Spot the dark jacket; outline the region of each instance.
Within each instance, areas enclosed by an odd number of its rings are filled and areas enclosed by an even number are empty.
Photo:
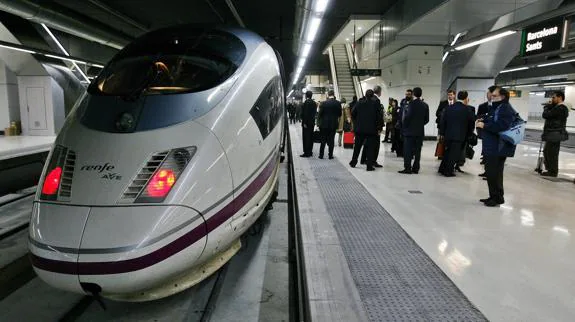
[[[403,126],[403,116],[404,112],[407,108],[407,106],[411,103],[405,98],[403,99],[402,99],[399,105],[399,107],[397,111],[397,119],[395,123],[395,128],[397,129],[401,129]]]
[[[371,99],[365,99],[358,101],[358,102],[352,112],[352,118],[354,121],[354,131],[359,134],[372,135],[377,135],[379,131],[381,131],[383,127],[383,116],[381,108],[379,102],[375,97]]]
[[[517,113],[507,101],[502,101],[498,107],[496,102],[492,108],[494,111],[484,118],[485,127],[481,131],[481,136],[483,141],[482,146],[482,152],[484,156],[495,156],[514,157],[516,146],[500,139],[499,133],[510,128],[514,120]]]
[[[561,131],[566,130],[566,124],[569,112],[568,108],[562,104],[557,105],[546,105],[543,112],[542,116],[545,120],[544,128],[543,130],[545,134],[551,131]]]
[[[309,128],[313,128],[315,125],[315,121],[317,110],[317,103],[312,99],[306,99],[302,106],[301,114],[302,126],[305,124]]]
[[[474,113],[470,108],[470,106],[465,105],[461,102],[456,102],[453,106],[446,108],[441,118],[440,135],[444,136],[446,141],[457,141],[461,142],[465,141],[474,130],[474,125],[475,117]]]
[[[424,127],[429,121],[429,108],[427,104],[419,99],[415,99],[408,105],[403,121],[402,128],[402,132],[404,136],[424,136]]]
[[[489,110],[489,106],[488,102],[485,102],[481,104],[478,106],[477,112],[477,116],[476,119],[482,118],[484,115],[488,114]]]
[[[337,99],[330,98],[325,101],[320,105],[318,114],[318,118],[320,121],[318,126],[322,129],[327,129],[336,130],[339,125],[339,118],[341,117],[342,113],[341,103]]]
[[[445,108],[449,106],[449,104],[448,100],[444,100],[446,101],[441,101],[438,107],[435,116],[436,114],[436,120],[437,128],[440,129],[441,124],[441,120],[443,112],[444,112]]]

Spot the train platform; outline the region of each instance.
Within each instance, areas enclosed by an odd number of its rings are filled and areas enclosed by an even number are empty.
[[[575,231],[575,183],[575,153],[562,151],[560,155],[560,178],[542,178],[534,171],[539,145],[529,142],[518,147],[516,157],[508,160],[505,171],[506,203],[499,208],[487,208],[478,201],[487,196],[487,183],[477,176],[483,170],[477,159],[469,161],[463,168],[465,173],[451,179],[437,175],[438,160],[433,156],[436,142],[425,142],[422,157],[422,167],[419,175],[401,175],[402,161],[389,151],[390,145],[382,144],[378,161],[385,167],[372,172],[365,171],[365,166],[349,167],[352,150],[335,147],[335,160],[317,159],[319,144],[314,144],[314,158],[301,158],[301,124],[290,126],[304,255],[309,310],[313,321],[384,321],[388,320],[433,321],[571,321],[575,311],[574,242],[572,235]]]
[[[56,136],[0,136],[0,160],[10,159],[43,152],[48,152],[55,140]]]

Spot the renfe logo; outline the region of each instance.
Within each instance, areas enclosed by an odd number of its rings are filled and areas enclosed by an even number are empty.
[[[116,167],[113,165],[111,165],[107,163],[103,164],[105,165],[86,165],[81,167],[82,172],[83,171],[95,171],[99,173],[103,173],[104,171],[109,172],[101,176],[102,179],[116,180],[120,180],[123,178],[118,173],[114,173],[110,172]]]
[[[114,169],[115,167],[112,165],[108,165],[110,164],[106,163],[103,165],[86,165],[81,167],[81,170],[84,171],[96,171],[100,173],[101,173],[104,171],[110,171]]]

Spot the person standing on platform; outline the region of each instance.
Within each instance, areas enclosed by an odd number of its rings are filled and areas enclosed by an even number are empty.
[[[379,102],[374,96],[374,91],[370,89],[366,91],[366,95],[364,99],[360,100],[356,105],[352,112],[352,117],[354,121],[355,141],[354,149],[352,159],[349,163],[351,167],[355,167],[357,164],[359,155],[362,148],[366,156],[367,171],[374,171],[375,153],[376,150],[374,146],[379,144],[378,136],[383,127],[383,117]]]
[[[427,104],[421,100],[422,94],[422,89],[418,87],[413,89],[413,94],[416,98],[407,106],[407,110],[403,112],[404,116],[402,122],[402,133],[404,137],[404,151],[403,155],[404,159],[404,170],[398,172],[400,173],[405,174],[418,174],[420,167],[420,160],[424,134],[424,127],[429,121],[429,108]],[[412,159],[414,159],[413,166],[412,163]]]
[[[382,128],[381,128],[377,138],[377,143],[370,146],[374,149],[374,153],[373,166],[379,168],[384,167],[377,162],[379,154],[381,144],[380,143],[381,137],[380,139],[381,132],[383,129],[384,120],[383,117],[384,113],[384,109],[380,99],[382,89],[380,85],[376,85],[373,90],[374,95],[370,98],[366,97],[366,100],[372,100],[379,107],[381,111],[380,115],[382,116],[381,125],[382,123]],[[361,163],[366,165],[367,156],[365,147],[361,157]]]
[[[341,99],[342,116],[339,118],[338,123],[338,127],[337,131],[338,135],[338,146],[342,147],[342,142],[344,129],[345,119],[345,109],[347,105],[346,103],[346,99],[344,98]]]
[[[395,119],[394,144],[392,147],[392,152],[395,150],[397,157],[403,157],[404,148],[403,145],[404,140],[402,133],[402,124],[404,116],[404,112],[413,99],[413,89],[408,89],[405,94],[405,98],[401,100],[399,107],[394,114]]]
[[[446,108],[455,104],[456,102],[455,97],[456,99],[456,94],[455,90],[448,90],[447,93],[447,100],[443,101],[441,101],[437,109],[436,114],[436,123],[438,130],[440,133],[440,129],[442,114]]]
[[[394,110],[397,106],[397,102],[394,98],[389,98],[389,104],[384,116],[385,121],[385,136],[383,141],[382,142],[388,143],[392,143],[393,137],[393,130],[394,126],[393,121],[393,112]]]
[[[501,139],[499,133],[508,130],[515,119],[516,112],[509,103],[509,95],[508,91],[500,87],[496,87],[492,94],[492,112],[477,120],[476,125],[483,142],[482,149],[485,161],[485,166],[489,191],[489,198],[480,199],[487,207],[497,207],[505,202],[504,198],[503,177],[504,167],[507,157],[514,157],[516,146]]]
[[[301,109],[302,129],[303,147],[304,153],[299,156],[305,158],[313,156],[313,136],[315,124],[316,115],[317,111],[317,104],[312,98],[313,94],[311,91],[307,91],[305,94],[306,99],[303,104]]]
[[[469,99],[467,91],[460,91],[457,95],[457,102],[445,108],[441,117],[441,123],[439,127],[440,131],[440,138],[445,144],[445,156],[442,161],[438,172],[447,177],[455,177],[454,171],[456,164],[460,157],[463,146],[466,146],[466,139],[474,132],[475,113],[470,110],[468,106]]]
[[[545,121],[542,138],[545,143],[543,154],[544,154],[544,163],[546,171],[540,174],[543,176],[550,177],[558,177],[558,167],[560,148],[560,142],[568,139],[568,133],[566,129],[566,124],[569,112],[569,110],[564,104],[565,94],[560,91],[556,91],[552,97],[552,104],[545,107],[542,117],[546,120]]]
[[[334,159],[333,155],[335,135],[339,124],[339,119],[342,115],[341,103],[335,99],[335,95],[333,90],[329,90],[328,94],[328,98],[326,101],[322,102],[319,108],[318,117],[321,136],[321,143],[320,147],[319,158],[323,160],[326,143],[328,146],[328,151],[329,159]]]
[[[497,86],[493,85],[488,88],[486,95],[487,101],[483,103],[478,106],[476,120],[482,118],[489,113],[492,107],[492,94],[496,87]],[[479,176],[484,178],[486,177],[485,170],[483,173],[479,174]],[[480,164],[483,165],[485,164],[482,154]]]

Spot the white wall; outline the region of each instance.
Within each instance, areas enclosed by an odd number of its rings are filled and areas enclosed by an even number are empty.
[[[574,127],[575,127],[575,110],[572,108],[575,108],[575,86],[567,86],[565,89],[565,101],[566,105],[570,108],[569,115],[567,122],[567,126]]]
[[[54,113],[54,131],[56,135],[60,130],[64,124],[65,118],[65,102],[63,89],[60,86],[54,79],[51,79],[52,89],[52,97]]]
[[[20,119],[18,96],[18,86],[16,77],[1,60],[0,63],[0,130],[3,130],[10,125],[10,121],[19,121]]]

